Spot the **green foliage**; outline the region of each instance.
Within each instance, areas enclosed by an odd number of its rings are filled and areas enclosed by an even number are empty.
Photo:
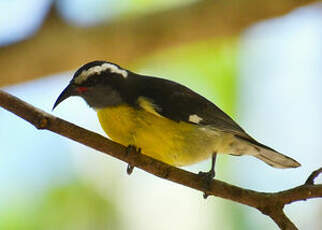
[[[40,199],[36,205],[34,201],[33,205],[25,206],[13,207],[5,213],[0,216],[0,229],[13,230],[57,230],[55,229],[64,230],[89,230],[93,229],[97,230],[110,229],[120,229],[119,221],[117,216],[117,212],[115,206],[111,201],[104,198],[91,187],[77,182],[75,183],[53,188]]]
[[[236,104],[236,84],[237,62],[237,44],[236,40],[229,39],[227,40],[220,40],[212,40],[204,41],[170,49],[158,54],[135,63],[135,67],[141,72],[157,76],[166,76],[166,78],[179,82],[191,88],[215,103],[230,115],[234,115]]]
[[[133,15],[151,13],[156,11],[165,10],[180,6],[194,2],[195,0],[127,0],[125,4],[123,3],[126,7],[128,13]]]

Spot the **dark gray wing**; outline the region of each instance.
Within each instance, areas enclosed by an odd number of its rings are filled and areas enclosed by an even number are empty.
[[[233,132],[237,134],[245,134],[244,130],[231,118],[214,104],[205,98],[184,86],[175,82],[163,79],[151,77],[142,77],[137,79],[137,93],[136,98],[142,96],[149,99],[153,104],[157,106],[159,114],[170,119],[178,122],[183,121],[196,124],[202,126],[210,126],[216,129],[224,131]],[[191,118],[194,114],[195,115],[202,119],[198,122],[193,122]]]

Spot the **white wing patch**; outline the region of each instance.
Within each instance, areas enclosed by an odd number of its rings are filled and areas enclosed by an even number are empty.
[[[189,121],[193,123],[199,124],[199,123],[204,119],[200,117],[196,114],[191,115],[189,117]]]
[[[75,83],[80,84],[86,80],[91,76],[95,74],[99,74],[104,71],[107,70],[108,70],[112,73],[116,73],[121,75],[123,78],[127,78],[128,74],[126,70],[121,69],[117,66],[113,64],[109,63],[104,63],[104,64],[92,67],[87,70],[82,71],[75,79]]]

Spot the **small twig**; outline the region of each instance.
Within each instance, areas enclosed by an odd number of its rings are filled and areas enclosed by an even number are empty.
[[[297,230],[297,227],[292,222],[285,214],[282,209],[278,210],[275,210],[275,211],[271,213],[270,218],[278,225],[280,229],[295,230]]]
[[[321,175],[322,171],[322,167],[318,169],[314,171],[313,171],[306,181],[305,184],[308,185],[313,185],[314,183],[315,178],[319,176],[320,173]]]
[[[322,185],[309,184],[320,173],[320,169],[312,173],[308,180],[309,183],[284,191],[273,193],[266,193],[242,188],[217,180],[212,180],[211,185],[205,187],[203,181],[199,175],[174,167],[134,151],[129,155],[126,147],[112,141],[98,134],[87,130],[42,111],[23,101],[5,92],[0,90],[0,106],[17,115],[29,122],[39,129],[46,129],[76,141],[119,159],[130,164],[131,166],[140,168],[159,177],[178,183],[205,193],[244,204],[255,208],[271,218],[281,229],[296,229],[295,225],[286,216],[283,211],[284,206],[293,202],[298,201],[322,197]]]

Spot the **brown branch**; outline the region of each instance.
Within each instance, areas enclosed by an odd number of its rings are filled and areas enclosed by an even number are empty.
[[[322,185],[306,184],[284,191],[273,193],[258,192],[253,190],[246,189],[232,185],[226,183],[218,180],[213,180],[209,187],[204,184],[199,175],[174,167],[144,155],[135,152],[128,154],[125,147],[102,136],[77,126],[73,124],[42,111],[23,101],[5,92],[0,90],[0,106],[26,120],[39,129],[46,129],[66,137],[93,148],[104,153],[112,156],[157,176],[215,196],[241,203],[255,208],[271,218],[281,229],[296,229],[295,225],[287,218],[283,211],[284,206],[292,202],[322,197]],[[314,178],[317,173],[313,172],[314,176],[309,176]]]
[[[269,215],[272,220],[278,225],[280,229],[294,230],[298,229],[297,228],[292,222],[285,214],[283,211],[283,209],[277,209]]]
[[[312,173],[308,178],[305,183],[306,184],[311,185],[315,184],[314,183],[315,178],[319,176],[320,173],[321,175],[322,171],[322,167],[318,169],[313,172]]]
[[[165,48],[171,47],[190,42],[239,35],[244,29],[257,22],[285,14],[298,7],[316,2],[317,0],[234,0],[203,0],[180,7],[138,17],[119,17],[107,24],[86,28],[81,28],[69,25],[60,18],[53,8],[39,31],[27,40],[5,47],[0,47],[0,64],[1,74],[5,77],[0,78],[0,86],[21,82],[45,76],[49,74],[70,70],[94,59],[110,60],[125,66],[130,63]]]

